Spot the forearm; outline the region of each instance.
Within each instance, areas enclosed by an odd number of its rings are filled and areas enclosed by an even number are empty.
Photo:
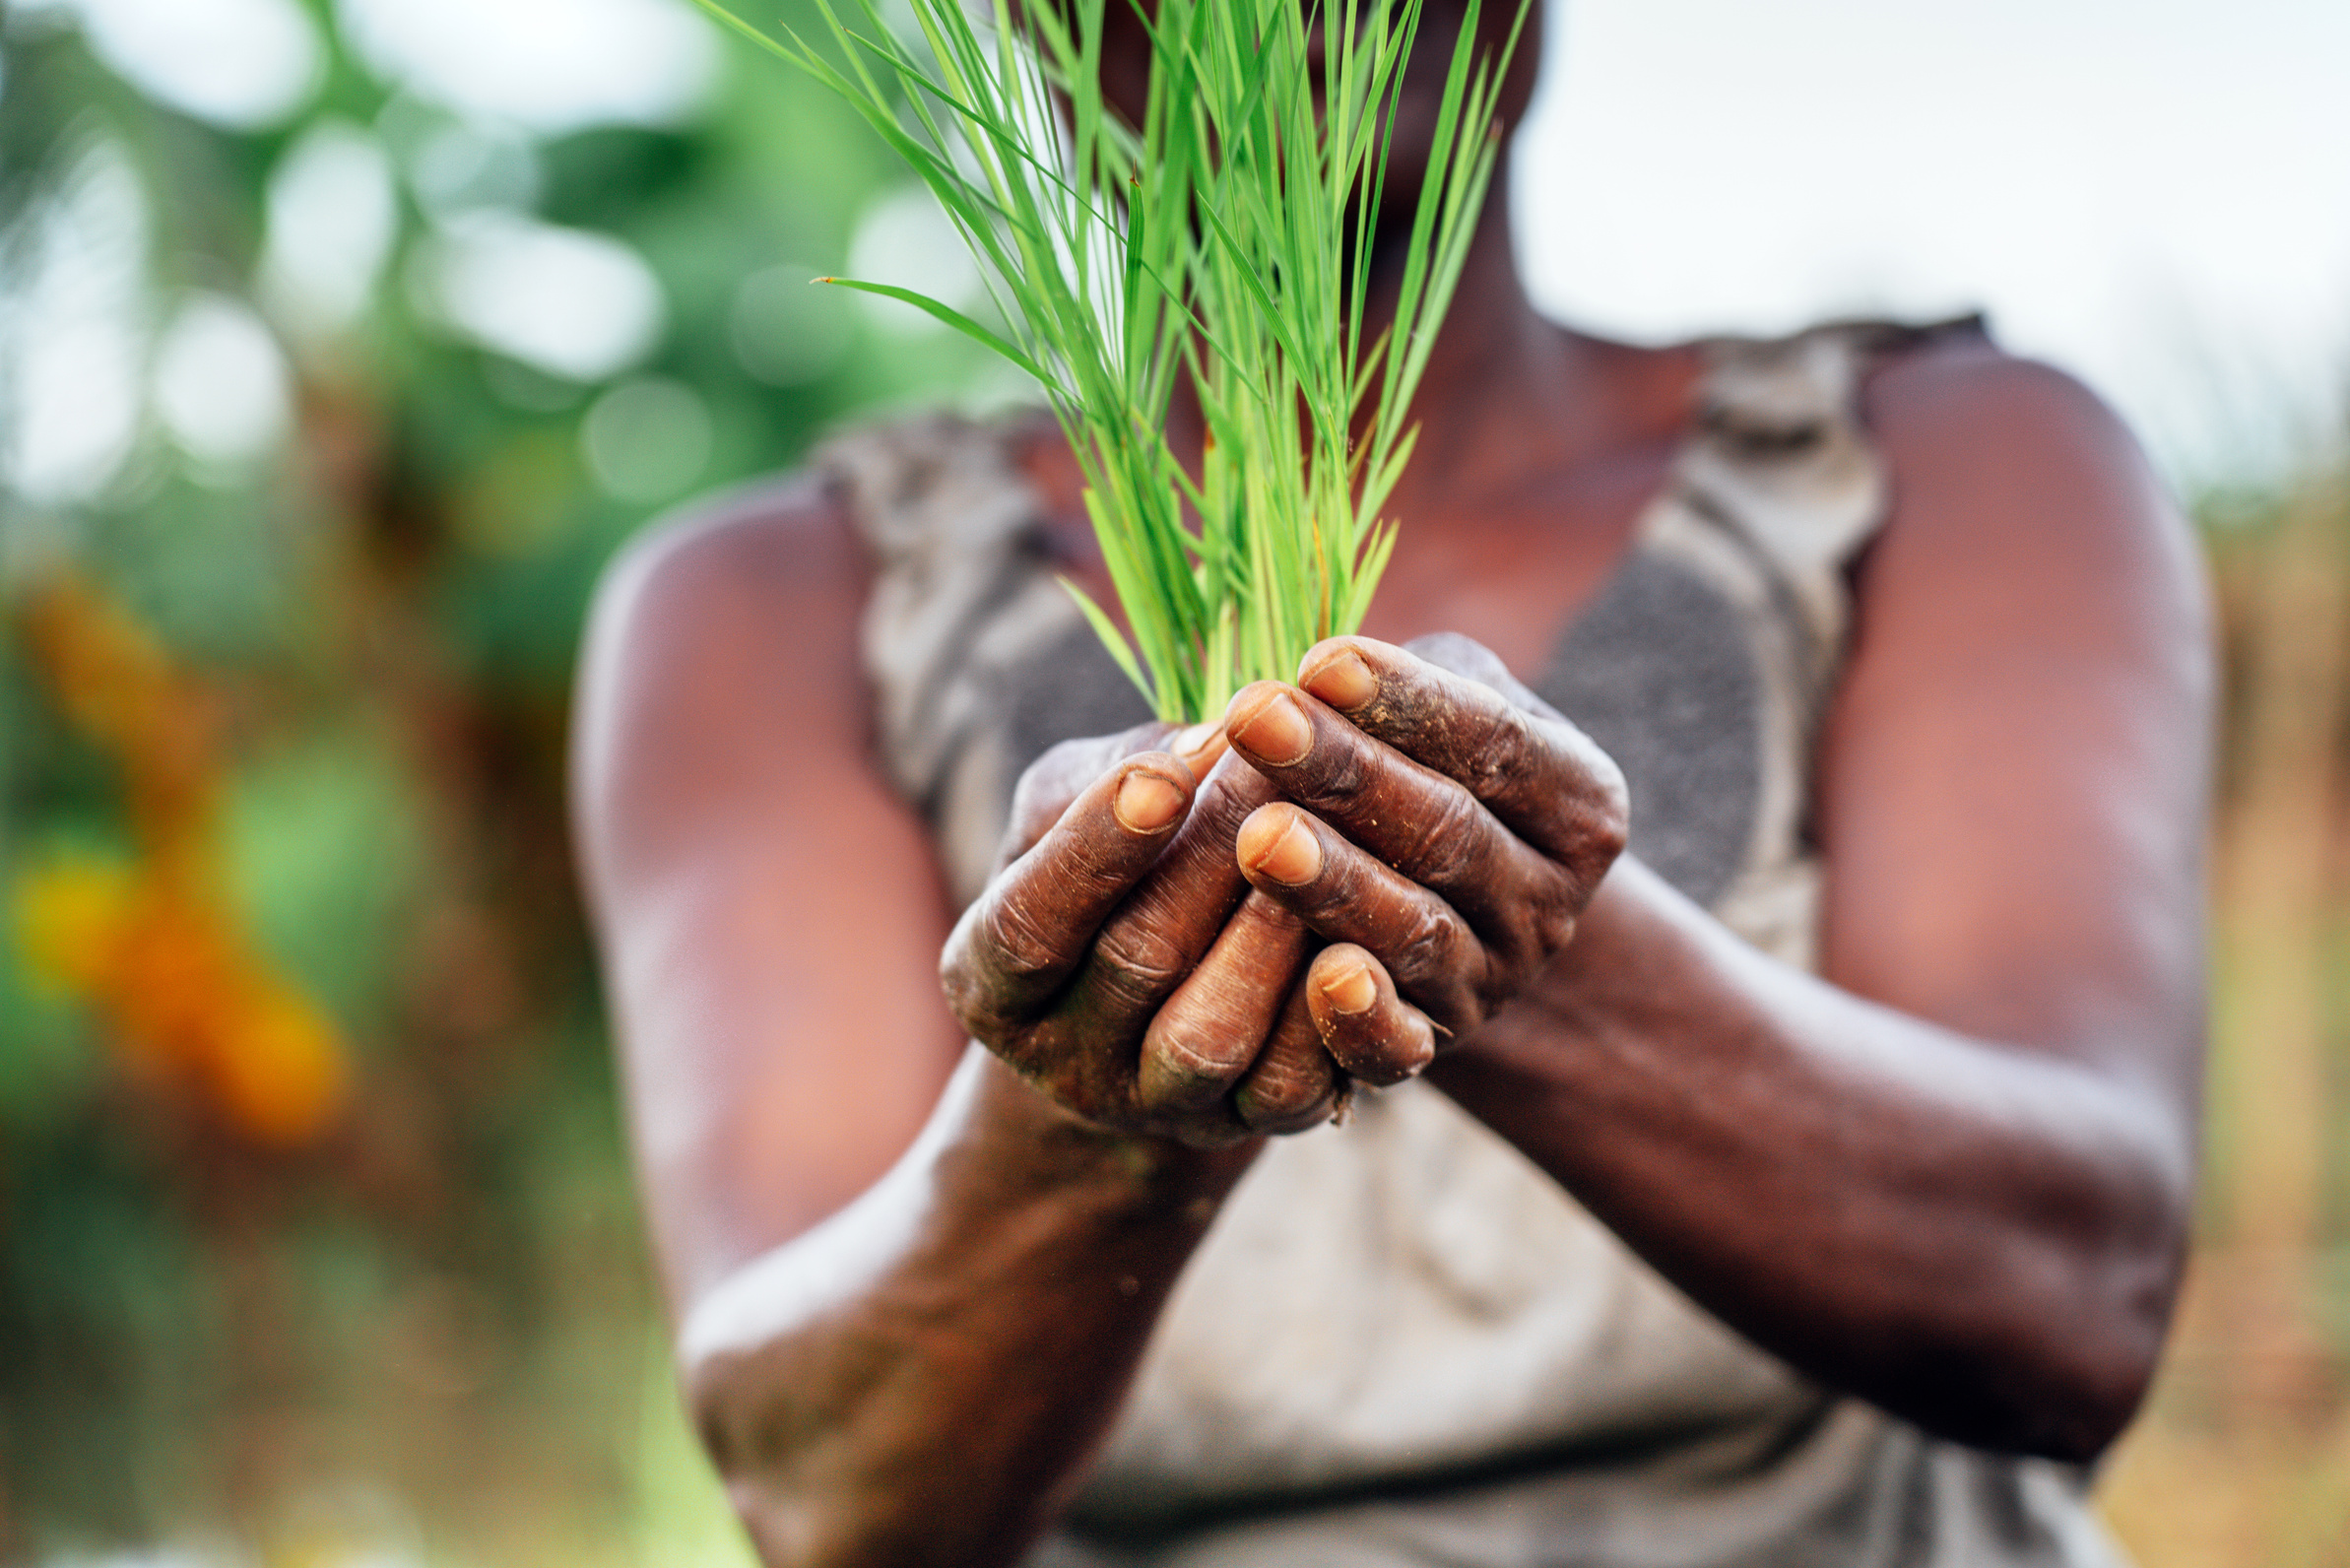
[[[1000,1067],[976,1054],[963,1065],[921,1141],[879,1186],[823,1225],[759,1260],[704,1299],[685,1325],[682,1352],[700,1425],[764,1559],[773,1564],[994,1563],[1014,1560],[1066,1500],[1116,1409],[1169,1288],[1251,1151],[1201,1152],[1094,1132],[1048,1110]]]
[[[2086,1062],[1971,1038],[1860,999],[1755,951],[1635,864],[1624,863],[1587,912],[1575,943],[1527,994],[1430,1073],[1447,1091],[1523,1149],[1685,1291],[1733,1327],[1814,1376],[1961,1441],[2085,1457],[2102,1448],[2133,1408],[2160,1339],[2180,1263],[2188,1183],[2185,1137],[2161,1092]]]

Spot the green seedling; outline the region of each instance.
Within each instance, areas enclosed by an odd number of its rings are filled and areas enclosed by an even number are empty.
[[[1449,61],[1428,170],[1416,195],[1389,321],[1366,341],[1365,314],[1388,141],[1423,0],[1363,0],[1324,19],[1307,0],[1164,0],[1140,15],[1152,45],[1146,107],[1138,127],[1105,103],[1099,69],[1105,6],[1134,0],[999,1],[978,21],[956,0],[914,0],[893,27],[880,0],[815,0],[824,33],[766,34],[711,0],[697,0],[713,15],[844,97],[928,186],[977,258],[1002,330],[906,289],[852,279],[817,280],[900,300],[996,352],[1038,380],[1083,471],[1086,504],[1126,623],[1068,585],[1109,650],[1165,720],[1190,723],[1217,713],[1247,681],[1290,677],[1313,642],[1359,627],[1397,537],[1385,508],[1413,447],[1405,416],[1461,271],[1497,159],[1492,117],[1506,58],[1478,58],[1476,0],[1471,0]],[[1168,440],[1169,402],[1188,376],[1205,420],[1205,449],[1189,468]]]

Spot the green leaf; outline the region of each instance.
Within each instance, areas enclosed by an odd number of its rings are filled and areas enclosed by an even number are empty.
[[[1035,361],[1009,341],[950,306],[932,297],[901,287],[837,277],[816,278],[815,283],[853,290],[894,299],[916,307],[975,342],[984,345],[1042,382],[1052,379]]]
[[[909,289],[827,279],[916,306],[1036,377],[1085,478],[1084,498],[1128,630],[1071,586],[1087,620],[1131,680],[1170,718],[1201,718],[1247,678],[1288,675],[1313,639],[1358,625],[1399,537],[1385,508],[1415,443],[1403,421],[1471,243],[1496,161],[1489,130],[1503,63],[1476,54],[1475,4],[1447,63],[1434,149],[1406,232],[1395,319],[1365,335],[1371,242],[1406,62],[1422,16],[1422,0],[1365,0],[1321,16],[1314,0],[1089,0],[1021,9],[994,0],[990,36],[959,0],[910,0],[921,37],[909,42],[883,25],[877,0],[815,0],[829,51],[785,29],[780,40],[749,27],[714,0],[697,4],[843,97],[933,192],[976,258],[1009,336]],[[1133,8],[1152,54],[1142,120],[1128,125],[1102,98],[1099,70],[1107,7]],[[1169,442],[1171,399],[1187,378],[1197,397],[1208,443],[1192,468]],[[1308,42],[1318,32],[1325,51],[1317,84]]]
[[[1149,681],[1145,677],[1127,639],[1104,610],[1072,579],[1063,574],[1056,579],[1070,595],[1126,676],[1162,716],[1167,718]]]

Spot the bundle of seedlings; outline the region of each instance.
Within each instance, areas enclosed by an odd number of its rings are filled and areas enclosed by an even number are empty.
[[[1003,356],[1038,380],[1083,471],[1084,498],[1128,629],[1069,584],[1101,639],[1164,720],[1188,723],[1215,715],[1248,681],[1289,678],[1315,641],[1359,627],[1396,537],[1384,509],[1413,446],[1405,416],[1469,245],[1498,154],[1491,120],[1505,58],[1477,58],[1478,0],[1470,0],[1447,68],[1432,150],[1401,259],[1382,261],[1396,291],[1386,323],[1366,340],[1365,321],[1389,141],[1423,0],[1359,0],[1326,16],[1295,0],[993,0],[992,18],[976,22],[959,0],[910,0],[911,18],[884,19],[881,0],[815,0],[829,38],[766,34],[708,0],[712,14],[845,97],[925,182],[971,248],[1001,320],[1002,332],[936,299],[876,281],[817,279],[905,301]],[[1105,6],[1133,4],[1151,45],[1146,104],[1138,126],[1106,102],[1100,78]],[[1189,467],[1168,439],[1169,403],[1187,377],[1204,418],[1205,446]]]

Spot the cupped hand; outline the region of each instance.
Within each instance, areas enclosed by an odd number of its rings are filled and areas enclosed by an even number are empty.
[[[1297,1131],[1328,1119],[1344,1083],[1318,1038],[1301,981],[1314,941],[1303,920],[1245,882],[1234,855],[1241,822],[1275,796],[1262,775],[1226,752],[1220,734],[1150,724],[1115,737],[1064,743],[1024,773],[1014,799],[1002,866],[953,930],[941,959],[947,1000],[968,1031],[1062,1108],[1097,1125],[1219,1147],[1259,1134]]]
[[[1298,686],[1261,682],[1233,699],[1222,732],[1175,732],[1164,724],[1056,747],[1026,772],[1015,796],[1002,868],[949,937],[941,967],[948,1000],[969,1031],[1062,1107],[1097,1124],[1213,1147],[1257,1134],[1298,1131],[1326,1120],[1352,1078],[1383,1086],[1417,1074],[1445,1042],[1483,1023],[1570,940],[1577,918],[1625,841],[1626,808],[1621,772],[1586,738],[1469,638],[1445,635],[1403,648],[1356,636],[1322,643],[1306,657]]]
[[[1389,1084],[1420,1072],[1444,1043],[1474,1029],[1510,1000],[1572,937],[1577,919],[1626,841],[1627,802],[1621,771],[1590,739],[1512,678],[1495,655],[1467,638],[1448,634],[1401,647],[1358,636],[1331,639],[1308,652],[1297,684],[1260,683],[1237,694],[1225,717],[1230,746],[1279,798],[1253,809],[1236,835],[1237,860],[1253,890],[1329,944],[1313,957],[1302,991],[1319,1036],[1339,1068],[1370,1085]]]

